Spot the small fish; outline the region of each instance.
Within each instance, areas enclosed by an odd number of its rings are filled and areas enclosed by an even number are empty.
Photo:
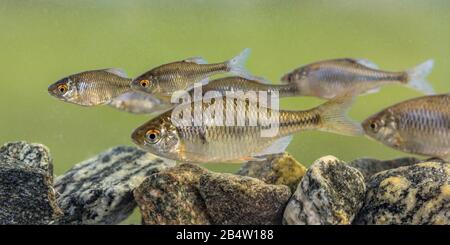
[[[446,160],[450,160],[450,94],[440,94],[442,95],[427,96],[416,98],[396,104],[379,112],[365,120],[362,124],[363,129],[368,136],[382,143],[395,149],[409,153],[437,157]]]
[[[271,84],[263,78],[258,78],[256,77],[252,79],[236,76],[227,77],[216,79],[211,81],[207,84],[202,86],[202,95],[205,95],[207,92],[214,91],[218,92],[221,95],[226,95],[227,92],[246,92],[253,91],[257,92],[259,91],[274,92],[278,92],[280,97],[286,97],[293,96],[297,95],[297,87],[292,84]],[[189,91],[191,97],[194,93],[194,88]]]
[[[239,55],[226,62],[213,64],[209,64],[203,59],[199,57],[189,58],[184,60],[162,65],[151,70],[139,76],[132,81],[131,87],[136,90],[145,92],[162,99],[169,101],[172,94],[173,93],[180,90],[187,90],[195,83],[200,82],[204,84],[208,83],[208,77],[220,73],[230,73],[244,77],[251,77],[244,67],[244,64],[250,52],[250,49],[244,49]]]
[[[240,162],[255,159],[265,155],[283,152],[289,144],[292,138],[292,134],[305,130],[318,130],[347,135],[360,135],[362,131],[360,125],[352,122],[344,115],[351,104],[352,100],[346,97],[342,97],[330,101],[318,107],[305,111],[276,111],[258,106],[252,107],[247,101],[244,106],[238,106],[236,99],[233,107],[223,106],[219,113],[225,115],[231,110],[236,114],[245,113],[246,124],[242,126],[230,126],[224,123],[220,127],[205,123],[200,126],[193,124],[181,125],[173,121],[173,110],[168,111],[142,125],[133,132],[131,138],[135,144],[152,153],[166,158],[183,162],[203,163],[208,162]],[[217,101],[207,102],[203,101],[179,105],[180,109],[192,109],[198,103],[200,111],[193,110],[194,118],[203,117],[203,122],[210,122],[215,119],[210,115],[204,113]],[[265,137],[260,133],[268,127],[266,121],[257,118],[264,109],[270,115],[278,115],[279,123],[278,131],[271,137]],[[246,122],[257,120],[256,125],[250,125]]]
[[[98,70],[87,71],[66,77],[49,86],[48,90],[49,94],[63,101],[83,106],[94,106],[107,104],[112,107],[124,111],[137,114],[148,114],[168,109],[170,105],[159,100],[147,94],[140,92],[132,91],[130,84],[132,79],[128,78],[123,70],[115,68]]]
[[[126,74],[120,69],[114,68],[110,69],[87,71],[68,76],[56,82],[48,87],[49,94],[63,101],[83,106],[95,106],[109,103],[113,99],[127,92],[131,91],[130,86],[131,79],[127,78]]]
[[[135,114],[152,114],[159,113],[166,110],[171,108],[173,105],[169,103],[165,103],[157,99],[152,96],[142,92],[137,92],[131,91],[133,92],[128,92],[121,95],[111,101],[109,105],[118,109],[124,111]]]
[[[285,75],[281,79],[282,82],[296,84],[299,95],[320,97],[321,98],[330,99],[343,94],[351,93],[356,95],[359,94],[378,92],[382,85],[396,83],[403,84],[413,88],[426,94],[434,94],[434,90],[424,78],[431,72],[433,65],[433,60],[429,60],[409,70],[401,72],[390,72],[379,70],[376,65],[369,61],[364,59],[342,59],[338,59],[322,61],[300,67]]]

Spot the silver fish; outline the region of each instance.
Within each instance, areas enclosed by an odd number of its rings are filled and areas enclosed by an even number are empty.
[[[215,74],[226,73],[230,73],[245,77],[251,77],[244,67],[244,64],[249,54],[250,49],[246,49],[237,56],[228,61],[214,64],[209,64],[203,59],[199,57],[189,58],[184,60],[162,65],[151,70],[139,76],[132,81],[131,86],[134,90],[145,92],[163,100],[170,101],[170,98],[173,93],[180,90],[186,90],[198,82],[207,83],[209,77]]]
[[[352,122],[344,115],[352,100],[347,97],[342,97],[330,101],[318,107],[305,111],[277,111],[257,105],[252,106],[247,100],[241,108],[237,100],[230,106],[223,102],[225,106],[218,108],[219,115],[227,115],[230,111],[232,116],[238,114],[245,115],[245,125],[230,126],[223,122],[222,125],[209,124],[218,118],[213,115],[205,114],[218,100],[211,102],[197,102],[179,105],[173,109],[192,109],[193,118],[202,118],[203,124],[196,126],[194,120],[187,125],[181,125],[174,121],[172,116],[177,114],[172,109],[149,121],[135,130],[131,137],[134,143],[152,153],[167,158],[184,162],[202,163],[207,162],[241,162],[269,154],[279,153],[284,151],[292,139],[292,134],[305,130],[318,130],[347,135],[360,135],[361,131],[360,125]],[[267,128],[267,121],[260,119],[261,112],[267,112],[268,115],[276,115],[280,124],[277,133],[269,137],[264,136],[260,133]],[[254,125],[248,124],[251,121],[258,122]],[[197,112],[195,106],[200,106]]]
[[[434,94],[434,90],[424,78],[431,72],[433,65],[433,61],[429,60],[409,70],[400,72],[392,72],[379,70],[376,65],[369,61],[364,59],[345,59],[338,59],[321,61],[300,67],[285,75],[280,79],[283,82],[297,85],[298,95],[319,97],[321,98],[330,99],[343,94],[360,94],[377,92],[382,85],[389,84],[402,84],[413,88],[426,94]]]

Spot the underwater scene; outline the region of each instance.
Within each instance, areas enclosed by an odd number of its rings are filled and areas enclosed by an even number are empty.
[[[0,5],[0,94],[0,180],[0,224],[392,224],[450,224],[450,84],[447,80],[450,76],[450,2],[441,0],[359,1],[273,1],[269,0],[227,1],[117,1],[27,1],[1,0]],[[12,194],[12,186],[18,186],[16,191],[48,196],[48,200],[25,201]],[[242,115],[242,124],[224,125],[221,121],[228,112]],[[233,97],[230,92],[253,92],[254,97]],[[7,208],[28,206],[35,207],[20,213]],[[213,96],[206,101],[194,102],[194,96],[205,98],[209,90]],[[274,119],[276,124],[263,124],[261,114]],[[395,190],[406,194],[404,199],[394,195]],[[200,125],[193,123],[200,114]],[[263,135],[271,127],[276,131]]]

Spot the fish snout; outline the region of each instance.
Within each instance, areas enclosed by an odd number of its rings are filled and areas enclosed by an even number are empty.
[[[280,78],[281,82],[288,83],[290,82],[292,78],[292,74],[290,73],[285,74],[281,79]]]

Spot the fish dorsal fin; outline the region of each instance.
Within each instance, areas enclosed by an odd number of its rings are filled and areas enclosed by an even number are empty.
[[[200,64],[206,64],[208,63],[204,58],[200,57],[191,57],[186,59],[183,61],[185,62]]]
[[[378,69],[378,66],[374,63],[366,59],[359,59],[347,58],[343,58],[341,59],[337,59],[333,61],[335,62],[339,62],[347,64],[356,64],[361,65],[368,68],[373,69]]]
[[[289,135],[276,140],[268,147],[261,152],[257,153],[252,156],[256,157],[260,157],[262,156],[275,154],[284,152],[292,140],[293,136],[291,135]]]
[[[359,64],[367,67],[373,69],[379,69],[378,65],[371,61],[367,59],[355,59],[355,62]]]
[[[271,84],[271,82],[263,77],[255,76],[254,75],[253,80],[259,82],[263,84]]]
[[[123,69],[119,68],[111,68],[103,70],[105,71],[112,74],[116,75],[123,78],[128,78],[127,74],[126,73]]]

